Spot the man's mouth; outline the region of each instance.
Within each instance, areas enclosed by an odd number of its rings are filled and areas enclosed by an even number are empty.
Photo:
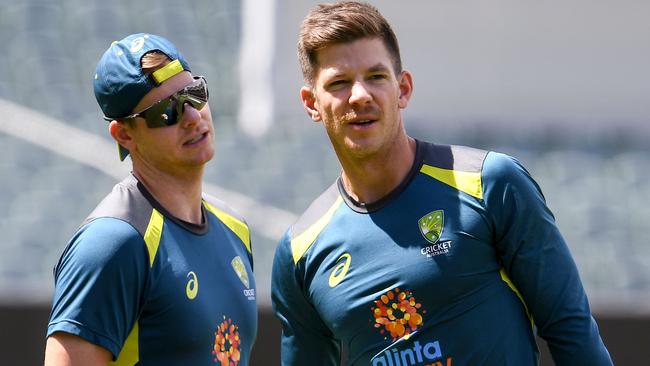
[[[200,142],[206,138],[208,133],[206,132],[202,134],[201,134],[194,138],[184,143],[183,145],[192,145],[196,144]]]
[[[352,125],[364,126],[369,125],[375,122],[375,120],[364,119],[366,120],[362,120],[351,122]]]

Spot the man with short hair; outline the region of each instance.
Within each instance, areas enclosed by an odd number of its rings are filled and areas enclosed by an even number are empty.
[[[596,326],[575,264],[537,185],[520,163],[508,155],[459,146],[438,145],[414,139],[406,134],[401,110],[407,107],[413,89],[412,74],[402,69],[396,37],[384,17],[371,5],[355,2],[317,5],[302,22],[298,48],[305,84],[299,93],[310,119],[322,123],[343,169],[340,176],[287,231],[275,253],[271,291],[274,309],[282,324],[282,365],[339,365],[343,348],[351,365],[395,366],[428,365],[538,365],[539,359],[534,330],[546,341],[557,365],[609,365],[613,364]]]
[[[109,47],[98,63],[94,80],[95,96],[109,124],[109,133],[117,141],[121,160],[130,154],[133,165],[132,174],[118,184],[82,224],[68,244],[55,268],[55,291],[47,335],[45,365],[106,365],[113,361],[117,365],[247,365],[256,334],[257,316],[249,229],[245,221],[225,204],[202,192],[203,167],[214,155],[214,132],[208,100],[208,85],[203,77],[192,74],[188,64],[173,44],[160,36],[139,33],[130,35]]]

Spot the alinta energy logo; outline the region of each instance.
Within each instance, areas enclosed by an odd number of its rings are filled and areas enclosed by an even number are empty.
[[[372,309],[375,325],[384,336],[386,340],[390,339],[394,343],[389,347],[372,358],[372,366],[413,366],[417,365],[430,366],[452,366],[452,357],[443,360],[443,354],[439,340],[422,343],[418,340],[411,343],[405,342],[399,344],[409,345],[404,347],[395,346],[395,341],[402,340],[407,341],[410,337],[423,323],[423,315],[427,313],[416,300],[411,291],[401,291],[398,287],[381,295],[379,299],[375,300]]]
[[[241,341],[239,335],[238,327],[233,323],[231,319],[227,319],[224,315],[224,320],[219,325],[215,334],[215,339],[212,353],[215,357],[214,361],[223,366],[238,366],[241,357],[240,350],[240,345]]]

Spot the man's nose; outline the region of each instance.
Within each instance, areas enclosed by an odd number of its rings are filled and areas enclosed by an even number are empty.
[[[366,103],[372,100],[372,96],[366,85],[361,81],[357,81],[352,84],[350,99],[349,100],[350,104],[356,104],[361,105]]]
[[[181,119],[182,127],[186,128],[191,127],[197,124],[201,120],[201,115],[200,111],[195,108],[189,103],[185,103]]]

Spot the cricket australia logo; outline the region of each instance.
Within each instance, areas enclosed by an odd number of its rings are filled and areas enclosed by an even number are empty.
[[[232,259],[231,264],[234,271],[237,275],[243,284],[246,288],[243,290],[243,294],[247,297],[248,300],[255,300],[255,288],[251,289],[248,274],[245,266],[240,256],[237,256]]]
[[[418,224],[420,230],[425,239],[434,245],[438,241],[442,233],[444,221],[444,214],[443,210],[437,210],[429,213],[419,219]]]
[[[449,253],[452,247],[452,241],[446,241],[440,242],[439,240],[442,234],[444,222],[444,210],[436,210],[425,215],[418,220],[418,226],[424,238],[431,244],[421,249],[421,254],[428,258],[439,255]]]

